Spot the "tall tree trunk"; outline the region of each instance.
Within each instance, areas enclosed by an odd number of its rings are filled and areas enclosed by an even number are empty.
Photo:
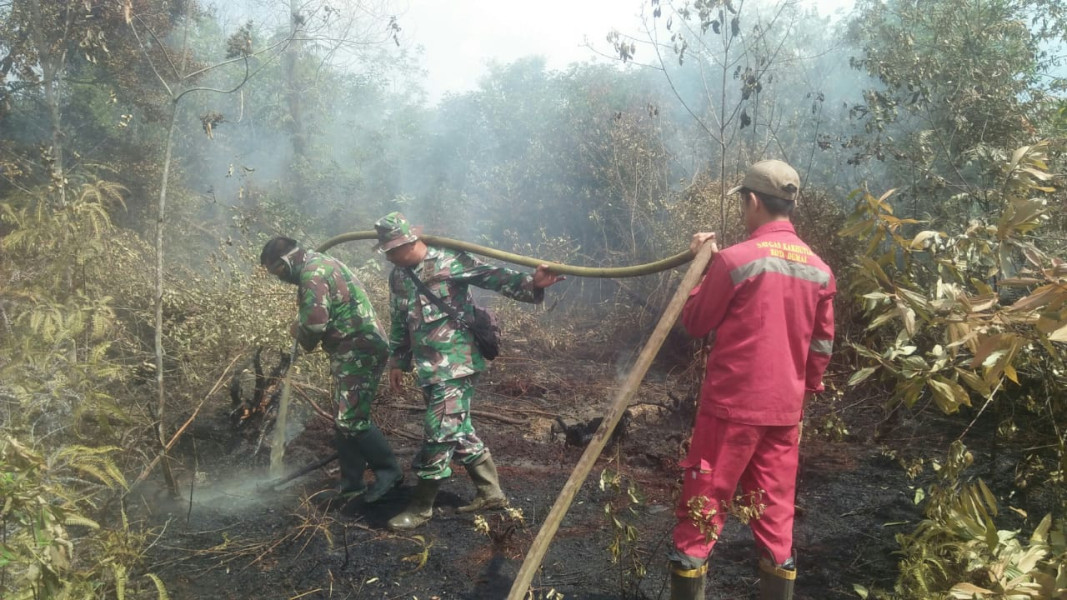
[[[49,73],[53,69],[46,69],[44,85],[46,103],[48,107],[51,124],[52,156],[51,176],[52,182],[58,193],[57,206],[61,208],[66,206],[66,174],[64,168],[64,150],[63,135],[61,123],[61,109],[57,92],[62,76],[55,72]]]
[[[720,151],[719,169],[721,194],[720,199],[720,219],[719,234],[724,243],[730,239],[726,225],[726,213],[727,193],[726,172],[727,148],[725,136],[726,126],[726,104],[728,97],[727,91],[729,56],[730,45],[727,41],[726,27],[724,23],[722,35],[724,42],[724,50],[723,65],[721,71],[720,110],[718,140]]]
[[[157,213],[156,244],[156,282],[155,305],[155,334],[154,339],[157,379],[157,433],[162,454],[161,463],[165,479],[171,494],[177,496],[178,489],[166,455],[165,407],[166,399],[164,380],[163,350],[162,341],[163,319],[164,267],[164,231],[166,198],[172,154],[173,142],[179,111],[178,100],[172,102],[172,116],[165,145],[165,153]]]
[[[42,76],[42,83],[49,116],[50,135],[51,139],[50,174],[51,181],[58,194],[55,207],[66,207],[66,175],[64,165],[64,151],[60,89],[63,83],[67,54],[65,39],[73,18],[73,11],[69,4],[55,3],[54,7],[43,6],[40,2],[30,0],[28,4],[35,23],[32,29],[32,39],[38,53]],[[53,16],[62,16],[61,26],[64,34],[54,44],[50,38],[51,31],[55,26]],[[62,13],[48,16],[42,12],[42,8],[51,8]]]
[[[286,82],[286,93],[291,122],[289,126],[293,155],[290,165],[290,178],[293,188],[292,192],[295,198],[302,199],[307,196],[306,170],[307,162],[307,134],[303,116],[302,86],[299,72],[303,45],[301,38],[304,32],[304,17],[299,13],[300,5],[299,0],[290,0],[291,43],[285,54],[284,63]]]

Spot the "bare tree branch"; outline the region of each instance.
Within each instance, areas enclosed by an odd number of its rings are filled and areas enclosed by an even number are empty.
[[[164,87],[168,95],[169,96],[173,97],[173,92],[170,86],[158,70],[148,50],[145,46],[131,20],[130,28],[153,72]]]

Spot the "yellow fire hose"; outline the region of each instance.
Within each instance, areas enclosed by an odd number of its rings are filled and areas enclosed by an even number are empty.
[[[447,247],[457,250],[465,251],[519,265],[535,268],[542,264],[547,264],[551,273],[594,278],[625,278],[647,275],[675,268],[693,260],[694,254],[688,250],[655,262],[627,267],[588,267],[567,265],[533,258],[463,241],[431,235],[420,235],[420,239],[430,245]],[[325,241],[316,250],[322,252],[340,243],[361,240],[377,240],[376,231],[357,231],[336,236]]]

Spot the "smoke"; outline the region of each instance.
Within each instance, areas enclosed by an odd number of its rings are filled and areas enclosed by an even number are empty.
[[[231,514],[247,514],[251,509],[260,508],[281,504],[282,498],[276,491],[268,488],[269,481],[264,470],[264,476],[249,475],[234,477],[230,474],[225,474],[215,479],[210,472],[197,472],[197,479],[201,482],[199,486],[194,487],[191,504],[192,510],[191,519],[195,519],[198,511],[205,510],[212,513]]]
[[[687,193],[694,185],[734,184],[750,163],[763,158],[783,158],[798,168],[805,188],[821,190],[845,203],[850,192],[866,182],[876,189],[883,187],[885,166],[868,160],[850,166],[851,142],[864,126],[851,112],[873,81],[848,63],[857,50],[846,45],[841,19],[819,16],[848,6],[792,6],[780,16],[753,3],[745,27],[756,27],[756,19],[779,19],[766,28],[766,43],[734,51],[726,71],[718,64],[713,43],[700,48],[695,40],[683,58],[663,46],[664,62],[656,65],[648,43],[670,39],[665,17],[645,20],[649,30],[629,30],[643,44],[636,55],[652,68],[609,61],[572,62],[557,71],[554,58],[520,57],[511,61],[449,67],[480,70],[479,84],[443,94],[431,106],[425,92],[444,68],[412,37],[355,51],[333,49],[312,40],[265,67],[236,94],[199,94],[189,105],[180,156],[186,183],[207,204],[199,217],[227,236],[250,238],[284,234],[312,243],[343,232],[367,229],[383,214],[397,209],[428,232],[574,264],[625,265],[661,258],[685,247],[688,235],[718,223],[678,220],[681,213],[697,214],[683,205],[709,196]],[[254,17],[259,45],[285,32],[288,20],[257,7],[244,14],[233,6],[219,13],[222,21]],[[199,116],[216,112],[224,116],[210,138],[200,131]],[[293,96],[287,62],[296,59],[300,93]],[[373,260],[368,244],[355,244],[357,263]],[[415,31],[412,27],[404,35],[456,35],[456,31]],[[657,283],[636,282],[637,295],[648,295]],[[222,88],[234,70],[206,83]],[[587,56],[611,51],[591,42]],[[573,300],[588,303],[599,298],[576,296]]]

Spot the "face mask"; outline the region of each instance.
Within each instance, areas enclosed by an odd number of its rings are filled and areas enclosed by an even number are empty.
[[[286,282],[294,284],[299,284],[299,276],[295,272],[292,265],[291,258],[298,250],[298,248],[294,248],[279,258],[279,262],[284,263],[286,268],[285,273],[279,276],[280,279]]]

